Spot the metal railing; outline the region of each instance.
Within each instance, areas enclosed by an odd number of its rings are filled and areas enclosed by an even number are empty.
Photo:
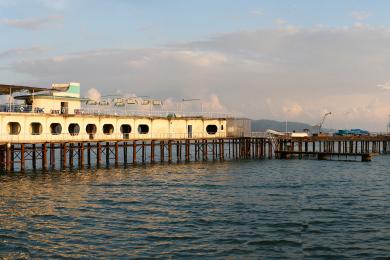
[[[141,134],[137,132],[135,133],[116,133],[110,134],[98,133],[94,134],[84,133],[69,133],[53,134],[49,133],[35,134],[22,134],[14,135],[8,134],[4,135],[0,135],[0,143],[23,143],[46,142],[60,142],[97,141],[140,140],[152,140],[150,139],[158,140],[156,139],[166,140],[173,139],[171,140],[182,139],[214,139],[223,138],[227,137],[227,133],[223,132],[212,134],[208,134],[207,132],[193,133],[151,133]]]
[[[117,108],[100,106],[94,107],[90,107],[86,106],[79,109],[72,109],[64,108],[60,109],[57,107],[49,108],[51,107],[40,107],[29,105],[9,103],[10,104],[0,104],[0,112],[15,113],[26,113],[49,114],[65,114],[88,115],[95,115],[99,116],[101,115],[124,116],[137,116],[160,117],[176,118],[185,117],[195,117],[218,118],[230,118],[234,117],[232,113],[214,112],[175,111],[165,110],[131,110],[124,108]]]

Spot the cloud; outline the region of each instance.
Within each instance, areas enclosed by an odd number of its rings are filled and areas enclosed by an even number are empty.
[[[44,6],[49,9],[60,10],[61,10],[65,8],[66,0],[40,0],[40,1],[43,5]]]
[[[371,16],[371,13],[364,11],[353,11],[352,10],[351,15],[355,20],[361,21],[366,19]]]
[[[286,20],[282,19],[277,19],[273,22],[275,22],[275,24],[280,25],[286,25],[288,22]]]
[[[288,109],[296,121],[302,121],[312,124],[318,123],[324,111],[332,111],[332,116],[328,121],[334,127],[345,127],[345,111],[352,111],[348,118],[353,126],[375,130],[383,130],[390,110],[389,96],[379,88],[390,84],[372,88],[380,82],[388,81],[390,62],[390,28],[368,26],[357,28],[352,26],[331,28],[323,27],[306,28],[290,27],[252,31],[243,31],[213,36],[206,39],[156,48],[124,49],[104,49],[75,53],[66,53],[56,56],[41,59],[31,58],[13,62],[8,65],[8,71],[30,77],[32,85],[44,85],[53,82],[79,81],[86,90],[92,86],[102,93],[115,93],[118,89],[124,93],[135,93],[170,100],[180,100],[185,97],[200,98],[208,108],[227,110],[253,118],[269,118],[284,120]],[[193,104],[194,108],[199,109],[199,104]]]
[[[101,98],[101,94],[98,90],[94,88],[89,88],[91,89],[88,89],[86,97],[90,99],[95,101],[99,101]]]
[[[39,54],[44,53],[50,50],[49,48],[37,47],[32,47],[28,48],[19,48],[11,49],[1,52],[0,53],[0,59],[10,58],[10,57],[14,58],[16,56],[21,56]]]
[[[53,15],[53,16],[44,17],[40,17],[21,19],[4,19],[3,18],[2,23],[9,26],[21,29],[30,30],[36,30],[49,25],[56,24],[63,20],[63,16],[57,16]]]
[[[216,112],[228,112],[228,110],[221,102],[219,98],[216,94],[211,94],[208,98],[202,101],[202,104],[203,110],[207,111]]]
[[[377,87],[382,88],[380,89],[390,90],[390,82],[388,81],[387,81],[383,84],[377,84]]]
[[[286,116],[296,116],[300,115],[303,111],[303,109],[301,105],[297,103],[291,103],[293,104],[285,105],[283,108],[283,112],[284,112]]]
[[[251,15],[256,16],[262,16],[264,13],[265,12],[261,9],[253,9],[255,10],[251,10],[250,13]]]

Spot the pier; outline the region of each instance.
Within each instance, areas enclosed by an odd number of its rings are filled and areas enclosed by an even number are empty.
[[[251,133],[251,120],[244,118],[237,118],[228,114],[204,112],[200,113],[186,113],[182,111],[168,111],[164,109],[162,101],[153,99],[142,99],[134,97],[118,97],[98,101],[80,97],[80,83],[68,83],[66,84],[53,84],[52,88],[41,88],[0,84],[0,94],[9,95],[12,102],[0,105],[0,170],[9,172],[13,171],[85,168],[83,167],[120,166],[162,163],[187,163],[197,161],[207,161],[249,159],[261,160],[266,159],[286,159],[351,160],[370,161],[375,154],[390,152],[390,135],[384,134],[361,136],[336,136],[328,135],[296,137],[287,133],[272,131],[264,133]],[[141,110],[135,110],[134,107],[141,107]]]
[[[0,145],[0,167],[6,171],[23,171],[27,169],[40,169],[44,170],[55,169],[68,169],[90,167],[124,166],[163,163],[185,163],[201,161],[215,161],[249,159],[257,160],[272,159],[305,159],[328,160],[347,160],[370,161],[374,155],[390,153],[390,136],[360,137],[338,137],[332,136],[320,138],[316,137],[300,138],[269,137],[264,132],[264,137],[251,137],[197,138],[175,138],[132,140],[122,140],[74,142],[13,143]]]

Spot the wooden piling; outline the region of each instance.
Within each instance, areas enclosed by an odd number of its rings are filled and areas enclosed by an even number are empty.
[[[127,148],[128,150],[127,146],[127,142],[124,142],[123,145],[123,153],[124,165],[127,165]]]
[[[152,165],[155,161],[155,141],[153,140],[151,140],[150,147],[150,162]],[[161,144],[160,142],[160,146],[161,148]]]
[[[61,165],[61,168],[66,168],[67,166],[67,143],[63,143],[62,145],[61,143],[61,156],[62,158],[61,163],[62,161]],[[35,161],[33,158],[33,162]]]
[[[137,141],[134,140],[133,143],[133,147],[132,151],[133,149],[132,153],[133,151],[133,156],[132,156],[133,158],[132,163],[133,161],[133,165],[135,165],[137,161]]]
[[[97,166],[99,167],[101,163],[102,149],[100,141],[99,143],[98,141],[96,145],[97,147],[96,156]]]
[[[84,164],[84,144],[83,142],[79,144],[79,168],[83,168]]]
[[[164,141],[160,141],[160,161],[162,164],[165,160],[165,151],[164,153],[165,149],[165,143]]]
[[[11,157],[12,155],[11,146],[12,145],[8,144],[6,146],[6,169],[7,171],[11,171],[12,165],[11,167],[12,161]]]
[[[21,171],[24,171],[25,169],[25,144],[21,144],[20,157],[20,167]]]
[[[42,143],[42,169],[46,170],[47,168],[47,146],[45,142],[43,145]]]
[[[115,157],[115,166],[118,166],[119,162],[119,147],[118,142],[115,142],[115,147],[114,145],[115,152],[114,157],[115,155],[114,159]]]
[[[145,164],[146,158],[146,156],[145,143],[146,142],[142,141],[142,146],[141,144],[142,151],[141,149],[142,155],[142,164]]]
[[[91,167],[91,145],[88,141],[87,146],[87,163],[88,167]]]
[[[106,142],[105,149],[106,161],[106,165],[107,167],[110,163],[110,143],[108,142]]]
[[[168,142],[168,162],[171,163],[172,161],[172,142],[170,139]]]
[[[35,171],[36,168],[36,145],[34,144],[32,144],[32,166]]]
[[[55,168],[55,145],[54,143],[50,143],[50,168],[53,169]]]
[[[74,150],[74,145],[73,143],[69,143],[69,167],[72,168],[73,168],[73,164],[74,156],[73,154]]]

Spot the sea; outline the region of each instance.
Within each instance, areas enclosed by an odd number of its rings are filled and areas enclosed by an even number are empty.
[[[248,160],[128,166],[63,171],[12,173],[0,174],[0,259],[138,259],[142,258],[171,259],[372,259],[390,258],[390,156],[376,156],[371,162],[301,160]]]

